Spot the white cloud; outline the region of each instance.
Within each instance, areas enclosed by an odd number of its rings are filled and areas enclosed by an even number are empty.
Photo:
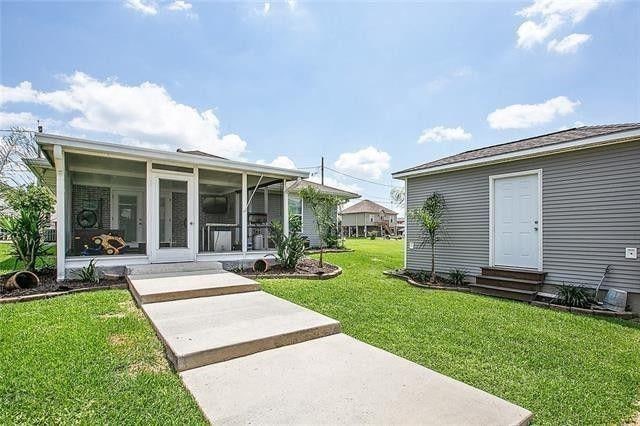
[[[564,96],[559,96],[538,104],[514,104],[501,109],[498,109],[488,115],[487,120],[492,128],[497,129],[515,129],[526,128],[550,122],[558,116],[563,116],[574,112],[575,108],[580,105],[579,101],[572,101]]]
[[[325,176],[324,181],[324,185],[354,193],[359,193],[363,190],[359,185],[355,184],[349,184],[342,181],[329,176]],[[308,180],[317,183],[321,183],[321,177],[319,174],[315,174],[308,178]]]
[[[286,0],[286,2],[290,10],[293,11],[296,9],[297,5],[297,0]]]
[[[529,20],[521,24],[517,31],[518,39],[518,46],[524,48],[530,48],[537,44],[542,42],[562,24],[562,18],[557,15],[551,15],[550,17],[546,18],[542,24],[537,24],[536,22]]]
[[[0,128],[4,129],[8,129],[14,127],[19,127],[31,130],[37,128],[37,117],[31,113],[27,112],[20,112],[16,113],[10,112],[0,111]]]
[[[192,9],[192,4],[186,1],[182,0],[175,0],[166,7],[168,10],[175,11],[187,11]]]
[[[424,130],[418,140],[418,144],[422,144],[431,141],[439,142],[444,141],[455,141],[468,140],[472,138],[472,134],[465,131],[462,127],[448,128],[441,126],[437,126],[432,128]]]
[[[109,133],[159,147],[169,146],[196,149],[231,158],[241,158],[246,148],[246,142],[235,134],[221,135],[219,120],[211,109],[200,111],[191,106],[176,102],[162,86],[148,82],[135,86],[124,85],[110,79],[102,81],[80,72],[63,78],[67,86],[64,90],[44,92],[34,90],[29,82],[24,82],[15,87],[0,86],[3,103],[14,102],[28,102],[48,106],[62,113],[71,115],[68,123],[72,128],[87,131]]]
[[[591,39],[591,35],[585,34],[574,33],[567,36],[560,40],[554,39],[549,42],[547,46],[548,50],[560,54],[575,53],[581,45]]]
[[[281,155],[276,157],[276,158],[268,164],[265,160],[260,160],[256,161],[257,164],[268,165],[275,167],[290,169],[294,169],[296,168],[295,164],[293,160],[286,156]]]
[[[444,89],[453,82],[457,79],[462,79],[470,76],[473,74],[473,70],[469,66],[465,66],[455,70],[447,75],[438,77],[429,81],[426,85],[426,89],[428,93],[435,93]]]
[[[366,177],[374,179],[379,179],[384,172],[390,168],[390,164],[391,156],[387,153],[371,146],[355,152],[342,153],[333,165],[341,172],[354,174],[358,177]]]
[[[535,0],[531,5],[520,10],[516,14],[525,18],[525,22],[520,25],[517,31],[518,39],[518,47],[525,48],[530,48],[545,41],[548,37],[566,23],[570,22],[575,25],[585,19],[589,13],[597,9],[603,0]],[[583,43],[585,40],[577,44]],[[548,50],[552,50],[550,46]],[[568,53],[570,51],[560,53]]]
[[[153,1],[141,0],[125,0],[126,7],[130,8],[139,12],[146,15],[156,15],[158,12],[158,8],[157,3]]]
[[[270,10],[271,6],[270,2],[266,1],[265,1],[263,5],[262,13],[265,15],[268,15]]]
[[[602,1],[600,0],[535,0],[533,4],[517,12],[517,15],[522,16],[526,18],[530,18],[538,16],[547,17],[553,15],[559,15],[568,17],[575,23],[582,21],[588,14],[598,8]]]

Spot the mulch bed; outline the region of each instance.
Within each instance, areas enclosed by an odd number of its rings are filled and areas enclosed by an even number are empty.
[[[36,287],[9,291],[4,288],[4,284],[14,273],[7,274],[0,277],[0,301],[4,300],[12,300],[25,297],[28,301],[40,298],[31,296],[46,295],[46,297],[50,297],[56,293],[63,294],[80,290],[86,290],[116,288],[121,288],[127,285],[124,277],[113,279],[102,279],[98,284],[76,280],[67,280],[63,282],[57,282],[55,269],[46,269],[36,272],[41,283]]]
[[[340,275],[342,271],[340,267],[323,261],[323,268],[319,268],[319,260],[306,258],[298,262],[294,270],[286,269],[279,265],[272,265],[267,272],[257,273],[250,269],[246,269],[240,272],[241,275],[253,278],[291,278],[314,279],[328,279]]]
[[[324,249],[323,251],[325,254],[328,253],[340,253],[351,252],[355,251],[353,249],[343,248],[332,248],[328,249]],[[307,254],[316,254],[320,253],[320,249],[316,248],[306,249],[305,252]]]
[[[420,281],[415,275],[403,270],[392,270],[382,272],[387,275],[402,279],[414,286],[422,288],[441,290],[449,290],[465,292],[470,292],[469,288],[465,286],[456,286],[438,276],[435,284],[428,281]]]

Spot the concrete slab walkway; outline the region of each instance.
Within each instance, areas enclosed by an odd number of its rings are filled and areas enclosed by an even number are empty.
[[[208,419],[214,424],[296,424],[300,423],[337,424],[485,424],[498,425],[527,425],[533,415],[523,408],[340,333],[340,324],[333,319],[260,291],[258,283],[214,267],[208,269],[198,266],[190,271],[188,265],[163,266],[162,273],[154,274],[150,267],[127,276],[132,293],[150,320],[164,344],[169,358]]]

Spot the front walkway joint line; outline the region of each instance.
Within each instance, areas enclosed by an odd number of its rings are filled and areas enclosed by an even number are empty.
[[[169,359],[209,420],[216,424],[275,423],[281,424],[320,423],[328,424],[387,423],[527,425],[533,413],[509,402],[342,334],[337,321],[264,292],[255,281],[224,271],[219,263],[209,262],[206,267],[196,264],[170,264],[131,269],[127,277],[131,293],[148,317],[165,347]]]

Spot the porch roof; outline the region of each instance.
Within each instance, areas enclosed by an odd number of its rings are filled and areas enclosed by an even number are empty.
[[[308,177],[308,172],[294,169],[287,169],[265,165],[227,159],[206,155],[194,155],[193,153],[177,152],[131,146],[51,134],[37,133],[36,139],[44,154],[52,165],[53,163],[52,156],[53,146],[60,145],[65,152],[72,152],[109,158],[118,158],[144,160],[149,160],[178,165],[195,166],[229,171],[248,172],[293,179]]]

